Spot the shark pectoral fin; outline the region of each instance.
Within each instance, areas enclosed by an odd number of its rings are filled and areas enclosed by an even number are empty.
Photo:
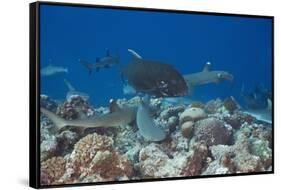
[[[162,129],[156,125],[151,117],[150,118],[149,112],[145,105],[141,105],[138,107],[136,120],[138,128],[140,133],[146,140],[153,141],[161,141],[165,139],[166,137],[166,135],[163,129]]]
[[[67,126],[68,126],[68,121],[62,118],[61,118],[55,114],[50,111],[46,109],[41,107],[40,110],[41,112],[49,118],[58,129],[59,130]]]

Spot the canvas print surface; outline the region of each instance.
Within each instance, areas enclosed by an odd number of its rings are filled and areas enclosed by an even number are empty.
[[[272,19],[259,17],[166,12],[55,5],[41,4],[40,9],[40,124],[40,185],[56,185],[119,181],[219,175],[264,172],[272,170],[272,27]]]

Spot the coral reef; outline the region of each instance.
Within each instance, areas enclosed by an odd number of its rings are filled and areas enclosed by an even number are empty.
[[[60,184],[67,184],[93,182],[114,181],[149,178],[177,177],[190,176],[225,174],[270,171],[272,167],[272,131],[271,124],[258,123],[253,116],[245,114],[232,96],[223,101],[219,99],[209,101],[206,105],[199,102],[193,102],[189,104],[178,104],[172,105],[162,104],[162,98],[150,98],[150,108],[147,115],[157,126],[161,126],[161,130],[165,131],[166,138],[156,143],[145,139],[140,135],[136,120],[123,126],[111,128],[100,128],[88,129],[81,133],[73,128],[56,131],[54,126],[46,116],[40,116],[41,145],[41,185]],[[89,103],[78,96],[73,97],[62,104],[57,104],[48,97],[41,97],[42,104],[55,112],[60,116],[70,120],[87,118],[108,113],[110,109],[109,107],[99,107],[94,110]],[[137,96],[129,100],[120,99],[115,102],[121,107],[140,106],[141,98]]]
[[[151,144],[147,146],[140,151],[139,158],[139,163],[140,171],[142,175],[143,178],[149,178],[170,177],[176,177],[181,176],[181,172],[182,168],[186,165],[186,162],[187,154],[180,154],[176,155],[172,158],[169,158],[169,157],[162,149],[160,145],[153,143],[151,143]]]
[[[231,96],[231,97],[226,98],[223,102],[224,107],[231,113],[232,113],[237,109],[240,107],[234,98],[234,97]]]
[[[220,144],[228,144],[231,138],[231,131],[225,127],[223,122],[215,118],[206,118],[195,123],[194,132],[194,133],[196,137],[199,141],[205,141],[208,146],[210,146]]]
[[[197,121],[206,117],[205,111],[203,109],[194,107],[190,107],[192,108],[188,108],[182,113],[181,114],[179,119],[180,123],[181,124],[182,124],[187,121]]]
[[[187,176],[193,176],[200,175],[201,171],[203,168],[207,158],[208,153],[208,149],[205,143],[206,142],[201,141],[193,145],[192,149],[188,152],[187,160],[186,165],[182,171],[182,175]]]
[[[55,100],[51,99],[49,96],[45,95],[40,95],[40,106],[45,108],[51,111],[55,112],[57,108],[58,104]]]
[[[44,185],[55,184],[59,184],[59,182],[60,176],[61,178],[65,171],[65,165],[66,163],[63,157],[53,157],[41,163],[41,184]]]
[[[70,176],[78,178],[81,182],[87,181],[91,178],[93,181],[97,178],[106,181],[118,180],[119,178],[123,177],[127,178],[133,176],[133,167],[130,161],[126,157],[119,154],[113,147],[113,140],[106,136],[102,136],[95,133],[86,136],[79,141],[75,144],[74,149],[69,158],[67,162],[66,167],[71,172]]]
[[[193,128],[194,122],[192,121],[188,121],[184,123],[181,125],[181,131],[183,136],[187,138],[188,138],[190,137],[193,130]]]
[[[212,155],[214,159],[203,173],[203,175],[221,174],[232,173],[245,173],[252,172],[267,171],[270,167],[272,163],[272,155],[271,150],[268,145],[268,141],[264,141],[255,139],[249,140],[249,131],[245,130],[246,131],[239,131],[236,137],[236,141],[234,145],[230,146],[224,145],[215,145],[210,148]]]
[[[210,114],[213,114],[217,112],[220,112],[220,110],[223,106],[223,103],[219,98],[215,100],[212,100],[206,103],[205,107],[205,111]]]
[[[57,109],[56,114],[63,118],[68,119],[66,120],[81,119],[93,116],[95,114],[94,110],[87,101],[86,101],[81,97],[77,95],[75,96],[71,96],[71,98],[63,103],[64,104],[59,105]]]

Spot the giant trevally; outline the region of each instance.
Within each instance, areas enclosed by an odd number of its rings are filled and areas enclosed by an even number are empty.
[[[176,69],[172,67],[172,65],[167,64],[157,61],[142,59],[142,57],[133,50],[129,49],[127,50],[132,53],[133,57],[132,61],[121,70],[122,79],[130,85],[138,92],[156,96],[157,97],[169,97],[186,96],[188,89],[184,79],[180,73]]]

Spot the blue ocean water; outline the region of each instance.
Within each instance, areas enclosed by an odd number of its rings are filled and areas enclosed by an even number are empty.
[[[97,8],[75,7],[47,5],[41,5],[40,10],[40,63],[42,68],[50,64],[68,68],[68,73],[63,73],[41,78],[41,93],[60,100],[65,99],[67,88],[63,81],[66,79],[78,90],[89,94],[91,103],[95,106],[108,105],[108,101],[112,98],[118,98],[129,97],[123,94],[123,86],[120,75],[120,68],[129,63],[133,56],[126,50],[129,48],[134,50],[146,59],[157,60],[173,65],[181,74],[188,74],[201,71],[206,62],[212,62],[212,70],[224,70],[230,72],[234,77],[233,85],[227,81],[217,84],[212,84],[196,87],[191,98],[205,102],[212,99],[233,96],[240,102],[242,85],[248,91],[262,84],[266,89],[272,90],[272,23],[270,19],[226,16],[222,16],[139,11],[129,10],[118,10]],[[121,60],[120,66],[102,69],[89,75],[87,70],[78,62],[79,58],[95,62],[96,58],[105,56],[107,48],[113,53],[119,53]]]

